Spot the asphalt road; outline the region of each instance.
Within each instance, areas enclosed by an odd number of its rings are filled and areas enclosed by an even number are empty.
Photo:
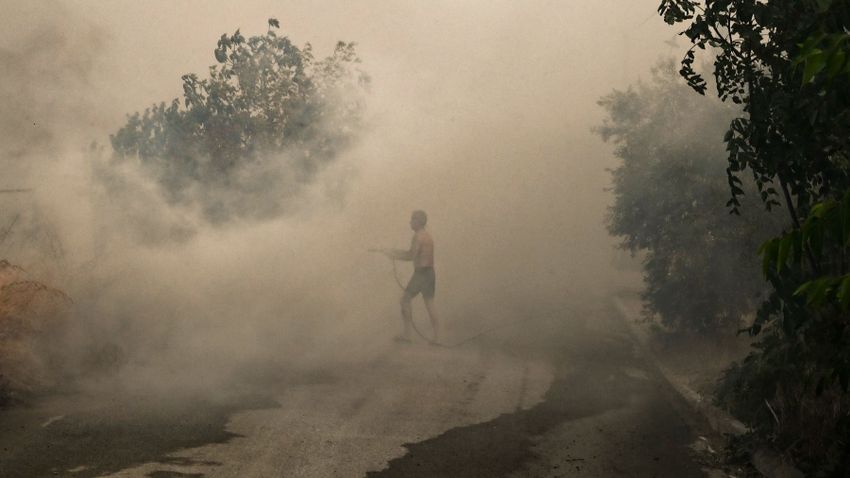
[[[0,413],[0,477],[202,477],[573,477],[683,477],[724,476],[713,468],[713,456],[705,450],[705,430],[639,352],[615,312],[604,305],[578,312],[552,305],[524,312],[534,321],[507,328],[463,347],[447,349],[420,344],[391,346],[368,361],[306,371],[264,370],[227,393],[208,394],[196,391],[155,398],[141,394],[59,395]]]

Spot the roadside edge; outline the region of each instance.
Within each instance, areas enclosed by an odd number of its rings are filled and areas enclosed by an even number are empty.
[[[714,405],[701,394],[689,387],[684,379],[675,374],[661,362],[648,344],[648,334],[637,325],[638,316],[627,308],[619,296],[613,295],[612,300],[613,306],[620,314],[635,342],[645,357],[652,362],[664,379],[681,396],[691,409],[704,418],[711,428],[716,432],[720,434],[740,435],[748,431],[746,426],[725,411]],[[755,451],[752,455],[751,462],[758,472],[768,478],[801,478],[805,476],[802,472],[784,461],[774,452],[764,448]]]

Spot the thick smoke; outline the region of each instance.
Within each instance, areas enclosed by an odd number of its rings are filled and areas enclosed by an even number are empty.
[[[279,14],[264,6],[220,7],[201,25],[188,28],[178,18],[190,6],[159,2],[105,6],[83,20],[85,1],[19,9],[20,19],[36,25],[20,44],[3,45],[3,55],[21,66],[3,70],[3,97],[16,98],[0,119],[4,137],[18,138],[3,149],[3,160],[31,165],[20,170],[18,184],[32,186],[44,225],[53,228],[64,249],[62,262],[30,254],[23,262],[40,260],[42,269],[56,269],[57,283],[75,299],[73,325],[66,342],[70,363],[91,369],[119,369],[123,384],[142,387],[205,386],[227,379],[258,362],[297,367],[365,359],[384,352],[400,324],[392,266],[386,259],[366,253],[369,247],[405,247],[409,240],[408,216],[411,209],[426,209],[437,245],[438,300],[448,340],[461,339],[483,328],[525,318],[530,309],[559,311],[568,301],[591,300],[619,282],[610,265],[612,243],[603,229],[609,153],[588,129],[600,119],[594,99],[633,78],[624,74],[622,41],[592,46],[600,28],[617,28],[608,17],[635,23],[628,13],[653,10],[611,0],[579,15],[597,22],[591,27],[575,23],[571,6],[542,2],[519,6],[511,3],[402,2],[381,11],[339,2],[319,9],[305,2]],[[210,61],[214,41],[222,32],[262,25],[269,16],[280,17],[282,30],[299,42],[313,41],[319,53],[338,39],[356,39],[364,68],[374,79],[364,134],[300,195],[296,213],[266,221],[238,221],[212,228],[193,211],[165,200],[154,181],[130,164],[110,164],[107,136],[120,125],[124,114],[178,93],[180,74],[202,70]],[[29,120],[50,122],[49,128],[29,129]],[[423,312],[419,304],[413,314],[421,320]],[[398,269],[405,281],[409,266]],[[115,179],[104,188],[103,176]],[[13,261],[18,251],[4,251]]]
[[[76,218],[91,205],[80,196],[84,191],[79,180],[84,174],[80,156],[101,126],[94,89],[98,61],[108,37],[104,30],[78,17],[62,5],[50,3],[4,7],[3,29],[9,32],[0,42],[0,101],[3,105],[0,121],[0,166],[3,172],[0,184],[0,256],[27,265],[27,269],[43,278],[53,279],[65,265],[67,246],[77,238],[74,229],[87,226],[64,221],[66,213]],[[62,214],[52,210],[55,203],[62,203]]]

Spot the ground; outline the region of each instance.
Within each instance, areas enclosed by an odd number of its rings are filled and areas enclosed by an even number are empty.
[[[681,400],[637,346],[618,312],[604,299],[595,306],[578,309],[556,305],[532,308],[522,326],[501,328],[497,333],[452,349],[419,344],[391,345],[368,361],[295,372],[272,366],[256,366],[226,393],[183,392],[156,398],[124,391],[81,397],[81,391],[51,397],[0,413],[0,477],[74,476],[151,477],[325,477],[329,476],[410,477],[689,477],[722,476],[709,449],[720,442]]]

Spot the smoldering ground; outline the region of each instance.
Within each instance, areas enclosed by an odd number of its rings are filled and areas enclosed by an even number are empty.
[[[164,390],[198,387],[215,390],[249,366],[261,363],[297,368],[364,360],[384,351],[399,325],[396,289],[389,261],[366,252],[369,247],[407,247],[410,210],[426,209],[437,244],[438,298],[447,340],[462,339],[486,327],[514,321],[534,304],[593,300],[622,279],[611,267],[612,242],[603,229],[610,153],[589,130],[601,117],[594,101],[612,88],[632,81],[659,51],[633,47],[641,41],[659,42],[669,34],[655,22],[639,23],[654,10],[654,2],[608,1],[590,5],[553,2],[404,2],[381,6],[331,2],[317,6],[309,2],[282,7],[267,1],[243,5],[157,2],[93,4],[81,1],[25,6],[9,3],[3,56],[16,67],[3,70],[3,110],[4,168],[16,168],[14,183],[33,187],[31,204],[64,245],[63,259],[40,264],[76,301],[63,349],[75,367],[97,367],[92,350],[114,350],[112,376],[125,386]],[[97,168],[110,168],[107,136],[121,125],[124,114],[179,96],[179,75],[203,71],[211,64],[214,42],[222,32],[261,33],[269,16],[280,17],[282,31],[299,44],[310,41],[321,55],[338,39],[357,42],[364,68],[374,79],[363,131],[356,143],[297,197],[299,207],[278,218],[209,225],[192,210],[166,202],[151,179],[126,164],[118,188],[105,188]],[[328,191],[338,181],[346,181],[344,200],[329,199]],[[15,250],[27,263],[38,259]],[[423,320],[421,305],[413,313]]]

